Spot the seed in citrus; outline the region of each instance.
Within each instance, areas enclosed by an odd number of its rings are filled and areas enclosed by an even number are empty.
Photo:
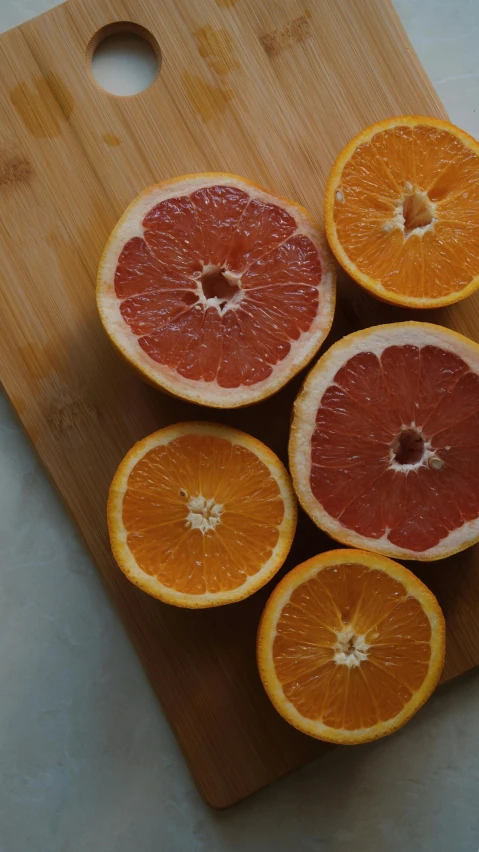
[[[424,308],[450,304],[470,295],[479,287],[479,144],[471,137],[450,123],[435,118],[406,116],[383,121],[368,128],[356,136],[339,155],[333,166],[327,185],[325,200],[325,224],[329,243],[338,261],[355,280],[377,297],[396,304]]]
[[[296,492],[302,505],[319,527],[341,542],[392,556],[428,560],[439,559],[468,547],[479,539],[479,345],[450,330],[428,323],[408,322],[374,327],[351,334],[333,345],[312,369],[296,401],[290,440],[290,465]]]
[[[367,742],[391,733],[404,725],[426,701],[436,686],[444,663],[445,645],[445,627],[443,615],[434,595],[413,573],[388,558],[357,550],[336,550],[316,556],[290,571],[274,589],[262,616],[258,637],[258,661],[260,674],[267,693],[279,713],[300,731],[322,740],[344,744]]]
[[[129,579],[149,594],[171,604],[192,608],[217,606],[246,598],[270,580],[282,565],[289,551],[295,533],[297,513],[296,503],[289,476],[277,456],[258,440],[238,430],[214,424],[189,422],[162,429],[137,443],[122,461],[112,482],[108,503],[108,525],[113,553],[119,566]]]
[[[110,237],[100,263],[97,286],[97,305],[106,331],[121,353],[151,382],[173,394],[198,403],[220,408],[247,405],[273,394],[310,361],[327,335],[332,321],[335,299],[335,266],[323,234],[310,214],[297,204],[271,194],[247,180],[233,175],[211,173],[181,177],[147,189],[130,205]]]

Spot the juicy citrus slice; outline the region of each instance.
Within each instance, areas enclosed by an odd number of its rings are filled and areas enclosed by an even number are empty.
[[[258,636],[258,660],[260,674],[266,691],[277,710],[287,721],[303,732],[326,741],[348,744],[370,741],[391,733],[406,723],[426,701],[436,686],[444,663],[445,645],[445,627],[443,615],[434,595],[413,573],[388,558],[356,550],[336,550],[312,558],[289,572],[274,590],[263,613]]]
[[[297,508],[289,476],[277,456],[258,440],[238,430],[214,424],[188,422],[162,429],[138,442],[122,461],[112,482],[108,503],[108,525],[113,553],[121,569],[131,581],[150,594],[168,603],[191,608],[217,606],[246,598],[269,581],[282,565],[291,546],[296,526]]]
[[[339,155],[332,169],[327,185],[325,201],[325,224],[329,243],[338,261],[355,280],[379,298],[397,304],[425,308],[453,303],[475,291],[479,285],[479,144],[471,137],[448,122],[426,117],[401,117],[383,121],[368,128],[356,136]]]
[[[100,262],[96,298],[104,327],[117,348],[151,382],[182,398],[214,407],[240,406],[263,399],[279,389],[314,356],[329,330],[334,312],[335,292],[334,262],[318,225],[303,207],[271,194],[252,183],[233,175],[212,173],[184,176],[147,189],[131,204],[112,233]]]
[[[290,463],[295,489],[302,505],[318,526],[343,543],[394,556],[427,560],[442,558],[467,547],[479,539],[479,346],[461,335],[430,323],[408,322],[373,327],[347,336],[330,348],[311,371],[297,399],[290,437]]]

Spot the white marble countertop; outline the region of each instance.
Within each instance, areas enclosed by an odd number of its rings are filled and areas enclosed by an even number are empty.
[[[442,852],[479,852],[479,672],[442,689],[404,730],[388,739],[372,745],[331,751],[325,758],[289,776],[227,812],[213,813],[199,798],[169,727],[91,562],[6,401],[0,395],[0,852],[247,852]],[[479,0],[393,0],[417,52],[454,122],[479,137]],[[56,5],[54,0],[0,0],[0,32]]]

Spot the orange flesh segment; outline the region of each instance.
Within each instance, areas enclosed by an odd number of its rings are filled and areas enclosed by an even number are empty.
[[[334,381],[323,394],[316,416],[316,428],[312,437],[310,482],[313,494],[326,511],[346,528],[373,539],[385,538],[394,545],[418,553],[435,546],[457,528],[479,516],[479,377],[455,354],[432,345],[420,347],[405,345],[387,347],[380,356],[366,351],[350,358],[335,376]],[[439,470],[427,462],[414,469],[394,469],[391,465],[391,456],[401,431],[412,426],[420,433],[442,465]]]
[[[294,219],[281,207],[254,199],[240,189],[220,185],[197,190],[190,195],[164,200],[152,209],[143,220],[144,236],[130,239],[121,250],[115,274],[114,284],[122,315],[144,351],[155,361],[174,370],[187,379],[215,382],[225,388],[253,385],[270,377],[275,365],[289,354],[292,342],[309,330],[318,312],[319,299],[318,288],[323,274],[317,249],[306,236],[298,232]],[[224,288],[218,288],[218,306],[202,290],[201,276],[205,267],[216,269],[219,276],[230,275],[232,301],[222,299]]]
[[[280,615],[273,645],[273,660],[277,676],[288,699],[304,718],[321,721],[332,728],[355,730],[386,722],[398,714],[421,686],[427,674],[431,655],[431,625],[419,602],[408,594],[402,584],[384,572],[358,564],[339,564],[324,569],[295,589]],[[349,667],[335,661],[337,635],[347,627],[351,627],[355,635],[363,637],[367,647],[367,657],[356,666]]]
[[[214,436],[185,435],[148,451],[131,471],[123,501],[122,519],[126,530],[128,546],[140,568],[166,586],[186,594],[216,593],[237,588],[258,571],[271,556],[279,536],[278,529],[284,517],[284,506],[278,485],[263,462],[249,449]],[[204,533],[188,524],[189,502],[199,495],[221,507],[219,524]]]
[[[364,275],[380,282],[390,292],[413,297],[438,298],[460,291],[479,273],[479,157],[451,132],[433,127],[400,125],[376,133],[370,141],[359,145],[343,169],[335,200],[333,213],[338,239],[350,259]],[[417,194],[426,193],[433,210],[434,225],[422,231],[421,227],[430,217],[413,216],[410,224],[420,227],[409,231],[407,239],[399,227],[387,228],[406,199],[406,215],[410,206],[424,206]]]

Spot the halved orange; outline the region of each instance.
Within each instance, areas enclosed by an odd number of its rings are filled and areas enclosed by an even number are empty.
[[[266,692],[279,713],[300,731],[322,740],[345,744],[366,742],[390,734],[405,724],[425,702],[436,686],[444,663],[445,645],[445,623],[439,604],[430,590],[411,572],[388,558],[357,550],[336,550],[314,557],[291,571],[277,585],[268,601],[260,623],[257,648],[259,670]]]
[[[288,553],[295,533],[297,514],[296,502],[287,471],[274,453],[257,439],[235,429],[209,423],[187,422],[165,428],[139,441],[122,461],[111,485],[108,502],[108,525],[113,553],[120,568],[130,580],[151,595],[171,604],[192,608],[217,606],[246,598],[269,581],[282,565]]]
[[[332,346],[313,367],[296,401],[290,439],[290,466],[297,497],[316,524],[340,542],[395,557],[429,560],[442,558],[474,544],[479,538],[479,345],[448,329],[427,323],[407,322],[378,326],[350,334]]]
[[[325,226],[330,245],[338,261],[355,280],[378,298],[397,304],[420,308],[428,308],[453,303],[473,293],[479,287],[479,144],[470,136],[450,123],[435,118],[403,116],[379,122],[359,133],[341,152],[334,164],[328,180],[325,198]]]
[[[328,333],[333,317],[335,298],[335,266],[322,231],[308,212],[297,204],[274,195],[243,178],[221,172],[183,176],[149,188],[134,200],[112,232],[99,265],[96,300],[104,327],[116,347],[149,381],[173,394],[201,404],[222,408],[247,405],[273,394],[310,361]]]

